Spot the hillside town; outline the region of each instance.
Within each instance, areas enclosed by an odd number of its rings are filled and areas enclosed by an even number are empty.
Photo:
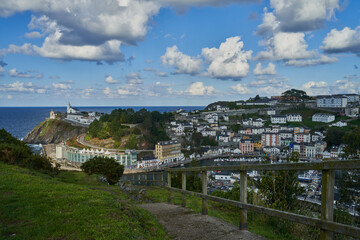
[[[124,151],[120,151],[116,149],[94,148],[79,149],[62,143],[56,147],[56,160],[68,160],[77,166],[94,156],[104,156],[113,157],[129,170],[157,168],[161,166],[176,165],[185,163],[195,159],[214,158],[218,161],[245,161],[269,159],[276,162],[285,159],[294,152],[298,153],[301,161],[318,161],[324,159],[340,159],[344,148],[344,144],[330,144],[326,141],[327,133],[333,129],[348,129],[348,124],[359,125],[358,115],[360,103],[358,94],[343,94],[309,97],[301,91],[292,89],[288,95],[274,96],[270,98],[257,96],[246,101],[212,103],[203,110],[196,110],[189,112],[179,108],[174,114],[172,120],[166,123],[166,132],[171,140],[158,142],[151,154],[138,156],[142,150],[129,149]],[[79,124],[88,124],[101,117],[97,113],[83,113],[67,104],[67,114],[64,120]],[[54,118],[54,113],[50,113],[50,118]],[[82,139],[81,144],[87,144]]]

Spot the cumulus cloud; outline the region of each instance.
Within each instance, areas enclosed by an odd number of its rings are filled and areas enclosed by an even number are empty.
[[[179,51],[177,46],[175,45],[171,47],[167,47],[166,52],[161,58],[162,63],[165,64],[172,66],[176,69],[175,74],[187,74],[194,75],[198,74],[201,70],[202,66],[202,62],[201,59],[197,58],[193,58]]]
[[[282,31],[289,32],[309,31],[321,28],[324,26],[326,20],[328,20],[335,16],[335,10],[338,10],[340,8],[339,4],[339,0],[315,0],[317,1],[309,0],[271,0],[270,4],[276,14],[276,18],[279,23],[279,26]]]
[[[295,33],[277,32],[270,38],[266,41],[267,51],[262,51],[257,55],[257,59],[262,60],[270,59],[275,60],[283,60],[302,59],[314,57],[316,56],[316,52],[307,50],[308,46],[304,38],[306,34],[299,32],[300,33]]]
[[[29,74],[29,70],[28,72],[21,72],[17,71],[15,68],[8,71],[9,76],[13,77],[22,78],[34,78],[39,79],[43,78],[43,74],[39,74],[33,75]]]
[[[329,53],[333,53],[350,52],[355,54],[360,57],[360,26],[359,26],[354,29],[347,27],[341,30],[333,29],[330,31],[324,39],[322,48],[325,52]]]
[[[118,83],[118,81],[114,79],[113,78],[112,76],[108,75],[106,75],[106,77],[105,82],[110,84],[114,84]]]
[[[271,0],[269,5],[273,8],[273,12],[268,12],[268,8],[264,8],[264,12],[262,22],[258,27],[256,34],[264,38],[259,44],[266,46],[266,51],[260,51],[256,57],[257,60],[277,60],[284,61],[285,65],[301,67],[332,63],[338,60],[321,54],[321,57],[315,50],[308,50],[308,44],[306,43],[304,31],[309,31],[322,28],[326,20],[330,20],[334,15],[335,10],[340,9],[339,0],[321,0],[317,1],[307,0]]]
[[[276,73],[276,68],[275,64],[271,63],[269,63],[267,67],[263,68],[262,69],[262,64],[260,63],[258,63],[255,68],[253,72],[255,76],[256,75],[275,75]]]
[[[238,94],[248,94],[252,93],[252,91],[242,84],[238,83],[240,84],[238,84],[234,86],[229,87]]]
[[[71,90],[72,88],[72,86],[68,84],[60,83],[53,83],[52,85],[54,89],[65,90]]]
[[[342,80],[336,80],[334,84],[331,87],[331,92],[334,93],[358,93],[360,89],[360,85],[358,82],[354,82],[350,80],[346,79]]]
[[[205,74],[213,78],[224,79],[231,79],[235,80],[247,76],[249,70],[249,66],[248,61],[251,57],[252,51],[247,51],[243,50],[244,43],[241,41],[239,36],[234,37],[226,38],[226,41],[220,44],[219,48],[202,48],[202,55],[205,59],[209,66],[208,67]]]
[[[326,95],[330,93],[330,89],[328,83],[323,81],[318,82],[310,81],[302,85],[302,89],[309,95]]]
[[[216,92],[214,87],[212,86],[205,86],[203,82],[194,82],[186,89],[185,93],[191,95],[203,96],[206,95],[212,95]]]
[[[286,62],[285,61],[285,65],[291,66],[302,67],[312,66],[326,64],[338,62],[338,59],[335,57],[330,57],[326,55],[322,55],[318,58],[316,58],[304,60],[297,60],[293,59]]]

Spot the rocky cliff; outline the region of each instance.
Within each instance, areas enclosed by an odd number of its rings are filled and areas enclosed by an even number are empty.
[[[87,132],[87,128],[79,126],[74,126],[69,123],[59,120],[51,119],[47,119],[41,123],[37,126],[30,132],[26,135],[23,141],[27,143],[40,144],[59,143],[68,139]]]

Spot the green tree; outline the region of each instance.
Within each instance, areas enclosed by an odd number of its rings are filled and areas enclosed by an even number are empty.
[[[350,205],[351,204],[355,204],[355,208],[360,212],[360,198],[356,197],[357,193],[360,188],[360,170],[351,170],[353,171],[343,170],[340,179],[339,188],[340,202]],[[360,143],[360,126],[359,128],[354,129],[343,136],[343,141],[346,145],[344,152],[344,159],[359,159]]]
[[[292,102],[298,102],[310,99],[310,98],[305,91],[294,89],[290,89],[292,90],[288,90],[282,93],[282,97],[283,101]]]
[[[327,146],[331,148],[332,146],[339,145],[342,143],[342,139],[346,132],[344,130],[337,128],[329,128],[326,133],[326,136],[324,140],[326,141],[327,145]]]
[[[113,185],[117,183],[121,177],[124,171],[124,166],[118,163],[115,159],[111,158],[97,156],[95,157],[90,159],[81,165],[81,169],[87,174],[89,175],[96,174],[100,174],[105,176],[107,181],[110,185]]]
[[[296,196],[300,195],[303,191],[303,188],[298,186],[298,174],[296,170],[287,171],[281,170],[283,171],[264,171],[261,177],[256,184],[259,190],[261,195],[267,206],[276,208],[282,210],[293,210],[295,206],[296,202]],[[292,153],[291,157],[287,158],[287,162],[298,162],[299,158],[298,153]]]

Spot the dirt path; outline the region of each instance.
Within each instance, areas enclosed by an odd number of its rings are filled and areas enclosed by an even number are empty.
[[[174,205],[165,203],[150,203],[148,204],[144,204],[138,205],[139,207],[147,210],[158,219],[159,223],[163,225],[169,235],[177,240],[193,240],[205,239],[210,240],[214,239],[229,240],[241,239],[246,240],[264,240],[265,238],[249,232],[247,231],[241,231],[235,226],[220,220],[216,218],[191,212],[189,209]]]

